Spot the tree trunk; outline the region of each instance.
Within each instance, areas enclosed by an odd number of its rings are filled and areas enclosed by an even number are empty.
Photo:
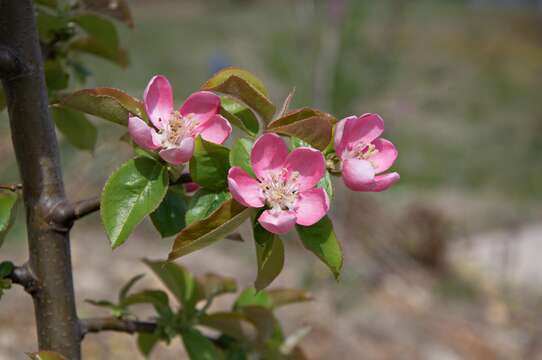
[[[43,69],[43,65],[35,22],[32,0],[0,0],[0,73],[6,94],[13,144],[23,185],[23,193],[26,212],[29,252],[29,266],[37,280],[38,285],[32,293],[34,304],[40,350],[49,350],[59,352],[71,360],[80,359],[80,330],[76,313],[71,266],[69,236],[70,222],[66,223],[64,214],[69,213],[70,207],[66,200],[62,178],[58,145],[53,124],[48,109],[48,100]]]

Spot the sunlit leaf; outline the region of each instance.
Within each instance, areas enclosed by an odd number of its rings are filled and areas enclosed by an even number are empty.
[[[308,292],[304,290],[299,289],[281,288],[274,289],[268,290],[266,292],[271,301],[273,308],[275,308],[291,304],[310,301],[313,300],[313,296]]]
[[[176,239],[169,255],[169,260],[172,260],[208,246],[217,241],[222,239],[233,231],[249,218],[254,209],[246,208],[232,199],[223,203],[218,209],[205,219],[192,223],[183,230]]]
[[[166,293],[160,290],[144,290],[139,292],[133,293],[129,295],[119,304],[123,307],[127,307],[132,305],[143,304],[148,304],[153,305],[157,312],[162,314],[171,315],[172,312],[169,306],[169,301],[168,297]]]
[[[177,191],[173,190],[170,188],[161,204],[150,216],[153,224],[163,238],[169,237],[178,234],[185,226],[185,217],[187,206],[183,195]]]
[[[220,207],[223,203],[231,198],[229,191],[219,191],[217,192],[202,188],[197,191],[193,196],[190,202],[189,207],[186,213],[186,223],[189,224],[203,219],[207,217]]]
[[[191,360],[218,360],[223,359],[223,355],[221,353],[209,339],[204,336],[201,332],[194,328],[188,328],[183,330],[181,334],[185,348]]]
[[[249,174],[255,178],[254,172],[253,172],[250,159],[253,142],[247,139],[241,138],[236,140],[230,152],[230,162],[231,166],[238,166],[245,170]]]
[[[65,357],[60,354],[56,352],[48,351],[39,351],[41,352],[26,353],[29,359],[36,360],[67,360]]]
[[[58,129],[70,144],[81,150],[86,150],[92,152],[94,151],[97,139],[97,130],[95,126],[80,112],[69,109],[61,108],[52,108],[51,113]]]
[[[102,222],[113,248],[120,246],[128,237],[134,229],[144,218],[158,207],[166,194],[169,180],[166,166],[162,163],[146,157],[138,157],[127,162],[112,174],[105,185],[101,198],[101,206],[100,210]]]
[[[1,247],[5,237],[9,231],[14,222],[16,213],[16,206],[18,198],[17,193],[9,191],[0,191],[0,245]]]
[[[76,110],[108,120],[119,124],[127,126],[128,120],[128,115],[131,113],[141,118],[146,119],[146,114],[144,108],[143,103],[120,90],[112,88],[96,88],[92,89],[85,89],[77,91],[61,99],[57,102],[53,104],[53,106],[70,108]]]
[[[270,121],[275,111],[275,107],[271,101],[267,98],[267,91],[261,82],[252,74],[244,70],[236,68],[227,68],[220,71],[216,74],[202,86],[203,90],[213,91],[229,95],[240,100],[245,104],[262,116],[263,120]]]
[[[199,136],[195,140],[194,153],[189,165],[192,180],[201,186],[213,190],[224,190],[227,186],[227,175],[230,167],[229,158],[229,149],[221,145],[206,141]]]
[[[280,118],[275,120],[268,125],[265,131],[278,133],[284,135],[297,137],[314,147],[320,150],[324,150],[331,141],[333,124],[337,121],[335,118],[328,114],[308,108],[305,108],[293,111]]]
[[[343,263],[343,257],[341,247],[335,235],[332,222],[327,216],[326,216],[314,225],[306,227],[307,226],[296,225],[296,229],[303,244],[308,250],[312,252],[329,267],[336,279],[338,279],[340,275]]]
[[[266,291],[258,291],[254,288],[247,288],[240,294],[234,305],[234,309],[240,309],[247,306],[258,306],[266,308],[272,308],[272,301]]]
[[[259,123],[257,118],[252,111],[247,107],[229,97],[225,96],[221,96],[221,103],[220,114],[226,118],[232,124],[236,126],[250,135],[254,136],[258,133],[259,129]]]
[[[265,289],[281,272],[284,264],[284,248],[280,237],[267,231],[260,224],[255,223],[253,228],[258,266],[257,278],[254,285],[257,290]]]

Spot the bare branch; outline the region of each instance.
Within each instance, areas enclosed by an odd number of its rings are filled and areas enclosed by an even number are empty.
[[[99,210],[100,208],[100,199],[97,195],[96,197],[80,201],[74,204],[73,209],[73,215],[74,221]]]
[[[24,287],[25,291],[31,295],[34,296],[39,288],[39,281],[32,272],[28,264],[21,266],[14,266],[11,274],[7,276],[14,284],[18,284]]]
[[[153,322],[149,322],[119,319],[111,317],[112,318],[92,318],[80,320],[81,336],[83,337],[89,333],[98,333],[104,331],[110,331],[121,332],[130,334],[139,333],[153,333],[156,329],[157,325]]]
[[[22,184],[6,184],[4,185],[0,184],[0,189],[7,190],[14,192],[15,192],[18,190],[22,190],[23,187]]]

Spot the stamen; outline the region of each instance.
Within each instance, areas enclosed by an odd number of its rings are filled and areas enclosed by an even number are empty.
[[[198,126],[198,120],[195,114],[191,113],[183,117],[178,111],[173,111],[171,114],[170,120],[169,122],[160,133],[161,138],[162,146],[166,148],[176,147],[179,146],[183,139],[188,136],[193,136],[194,129]]]
[[[268,179],[264,180],[261,185],[268,207],[274,212],[293,209],[298,197],[297,181],[299,178],[299,173],[297,172],[288,173],[286,169],[282,169],[270,175]]]

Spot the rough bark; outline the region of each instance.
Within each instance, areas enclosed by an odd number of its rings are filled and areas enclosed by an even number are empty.
[[[13,144],[22,181],[28,234],[29,256],[28,267],[37,280],[37,285],[33,292],[39,346],[40,350],[49,350],[59,352],[71,360],[80,359],[80,330],[75,305],[70,254],[69,234],[70,222],[61,221],[66,218],[65,214],[73,211],[66,200],[62,178],[58,146],[54,128],[48,109],[48,101],[37,31],[35,23],[32,0],[0,0],[0,73],[6,96]]]

